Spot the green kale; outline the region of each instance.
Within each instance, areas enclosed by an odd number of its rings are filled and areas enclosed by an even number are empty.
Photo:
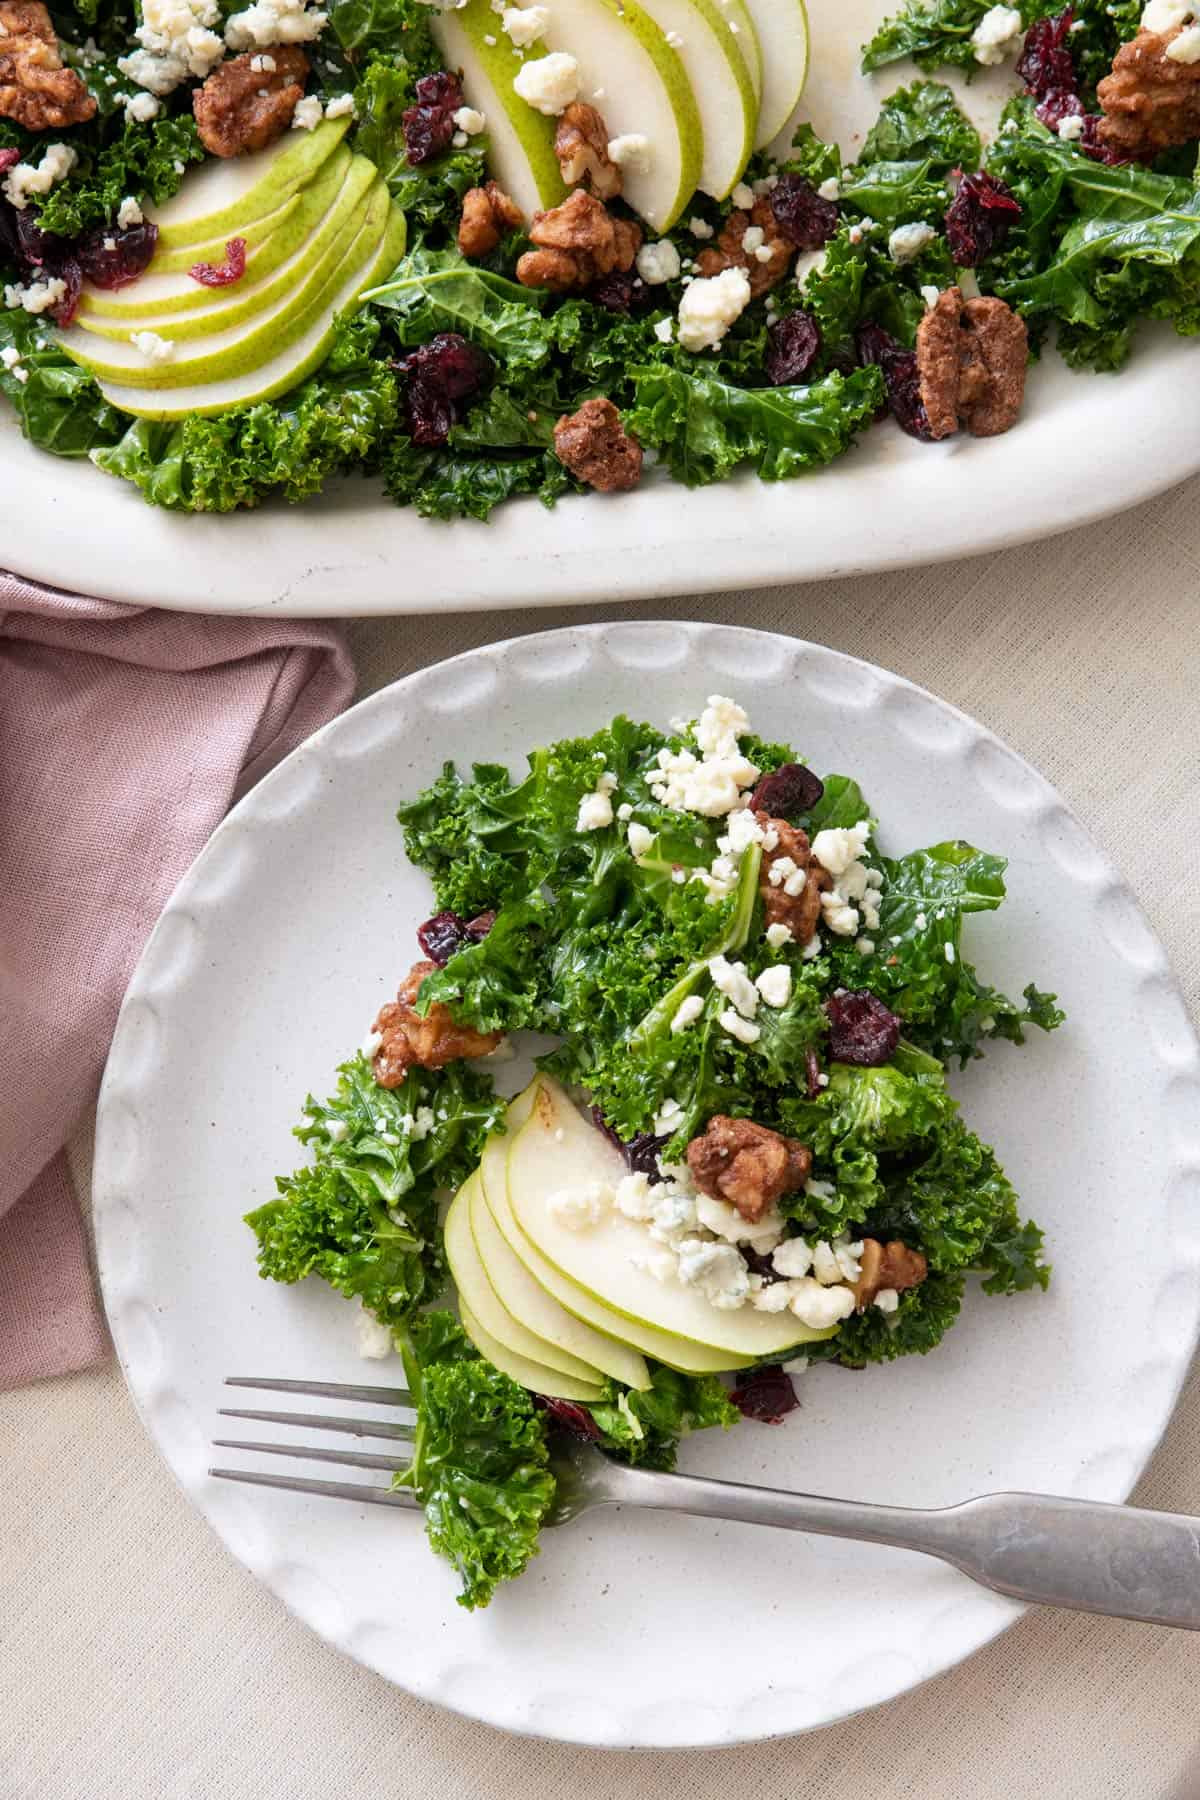
[[[727,1429],[738,1422],[740,1415],[717,1376],[687,1375],[661,1365],[651,1365],[651,1389],[640,1391],[621,1389],[613,1400],[589,1403],[587,1409],[602,1432],[602,1448],[636,1466],[668,1471],[674,1468],[680,1439],[690,1431],[712,1427]]]
[[[122,113],[119,132],[101,144],[92,144],[68,131],[62,138],[76,148],[79,161],[68,177],[51,190],[39,207],[37,225],[46,232],[71,238],[90,228],[112,222],[124,197],[131,196],[160,206],[178,191],[189,164],[202,162],[207,158],[191,113],[161,117],[149,123],[132,122]],[[82,132],[116,130],[116,118],[110,124],[81,128]]]
[[[479,139],[416,166],[408,161],[402,114],[414,101],[415,79],[422,74],[441,67],[441,60],[424,18],[416,20],[398,58],[389,43],[385,52],[373,50],[358,73],[354,93],[357,122],[353,137],[353,148],[373,161],[384,176],[393,198],[407,215],[410,233],[418,229],[426,239],[453,237],[465,192],[485,180],[484,148]],[[356,20],[365,21],[372,8],[355,0],[345,0],[341,12],[350,12]],[[331,13],[336,27],[339,11]],[[351,21],[343,18],[342,23],[349,28]]]
[[[957,165],[967,171],[978,168],[982,148],[978,133],[961,110],[950,89],[941,83],[922,80],[895,92],[885,100],[876,123],[868,133],[858,160],[860,164],[921,159],[944,172]]]
[[[808,1362],[829,1361],[850,1368],[862,1368],[868,1364],[886,1362],[910,1354],[925,1354],[934,1349],[959,1317],[965,1284],[962,1274],[932,1273],[920,1285],[901,1294],[897,1310],[888,1316],[872,1306],[846,1320],[833,1338],[806,1346]]]
[[[82,457],[117,443],[127,428],[128,419],[107,404],[91,377],[62,352],[44,320],[17,308],[0,311],[0,347],[15,350],[22,360],[12,371],[0,363],[0,390],[15,409],[24,436],[39,449],[61,456]]]
[[[979,69],[971,36],[990,7],[991,0],[904,0],[900,11],[886,20],[862,52],[862,67],[865,73],[910,57],[926,72],[953,65],[972,75]],[[1073,0],[1075,28],[1070,47],[1087,97],[1095,83],[1109,68],[1118,45],[1137,33],[1141,11],[1140,0]],[[1026,29],[1037,20],[1059,14],[1063,9],[1062,0],[1020,0],[1019,9]]]

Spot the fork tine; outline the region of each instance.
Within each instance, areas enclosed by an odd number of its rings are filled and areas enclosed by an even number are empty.
[[[373,1485],[334,1482],[223,1468],[209,1468],[209,1476],[242,1483],[411,1510],[420,1510],[420,1501],[411,1490],[386,1488]]]
[[[406,1388],[269,1378],[228,1377],[226,1385],[316,1396],[349,1399],[401,1406],[413,1405],[411,1393]]]
[[[379,1420],[242,1409],[218,1409],[220,1416],[332,1431],[360,1437],[376,1437],[409,1442],[414,1441],[415,1426],[405,1423]]]
[[[367,1469],[400,1472],[410,1467],[410,1459],[390,1457],[382,1454],[252,1441],[215,1439],[214,1446],[337,1464]]]

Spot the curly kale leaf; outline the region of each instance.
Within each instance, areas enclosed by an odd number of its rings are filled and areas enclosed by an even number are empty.
[[[862,68],[866,73],[908,57],[926,72],[953,65],[973,74],[979,69],[971,36],[989,9],[992,0],[904,0],[900,10],[886,20],[862,52]],[[1110,66],[1119,44],[1137,33],[1142,8],[1138,0],[1074,0],[1073,10],[1076,29],[1071,39],[1071,50],[1085,95]],[[1019,8],[1025,29],[1037,20],[1062,13],[1062,0],[1020,0]]]
[[[44,321],[18,308],[0,311],[0,348],[12,348],[21,359],[12,371],[0,363],[0,390],[14,408],[25,436],[37,448],[59,456],[82,457],[116,443],[127,429],[128,419],[107,404],[90,375],[64,355]]]
[[[660,1365],[651,1365],[652,1387],[643,1391],[621,1389],[615,1399],[588,1404],[587,1409],[602,1433],[602,1447],[631,1464],[666,1471],[674,1468],[680,1439],[690,1431],[712,1427],[727,1429],[738,1422],[740,1415],[717,1376],[691,1376]]]
[[[949,87],[932,81],[920,81],[896,91],[884,101],[878,118],[865,140],[858,161],[863,164],[920,159],[943,171],[958,166],[968,171],[978,168],[982,145],[978,133],[962,111]]]
[[[178,191],[189,164],[203,162],[207,154],[200,140],[193,116],[165,116],[145,124],[126,119],[119,135],[99,148],[77,145],[79,161],[67,179],[53,188],[39,207],[37,224],[43,231],[69,238],[114,219],[124,197],[131,196],[161,206]],[[75,141],[68,133],[64,141]]]
[[[409,163],[402,122],[404,111],[414,103],[415,78],[428,71],[430,60],[422,55],[429,26],[421,18],[403,42],[403,55],[398,60],[390,43],[383,51],[371,51],[353,89],[357,121],[352,141],[354,149],[369,158],[383,174],[393,198],[407,215],[410,233],[419,228],[425,236],[452,237],[464,194],[485,179],[484,153],[478,141],[447,152],[417,166]],[[365,16],[373,8],[348,0],[342,10]],[[441,68],[441,57],[433,45],[430,53],[432,69]],[[336,27],[339,12],[331,14]]]
[[[961,1273],[932,1273],[917,1287],[902,1293],[895,1313],[887,1316],[873,1306],[845,1321],[833,1338],[806,1346],[808,1361],[831,1361],[850,1368],[890,1361],[909,1354],[926,1354],[935,1348],[956,1321],[961,1307],[965,1283]]]

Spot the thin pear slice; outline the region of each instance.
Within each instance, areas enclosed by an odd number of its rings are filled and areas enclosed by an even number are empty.
[[[311,131],[290,131],[268,149],[246,156],[212,159],[186,177],[176,195],[155,211],[159,249],[166,250],[232,234],[266,214],[275,212],[291,194],[310,182],[325,159],[334,153],[349,127],[348,117],[322,121]]]
[[[621,1316],[565,1278],[534,1245],[517,1224],[509,1199],[507,1185],[507,1151],[532,1108],[536,1081],[508,1108],[506,1136],[495,1135],[487,1141],[479,1170],[486,1205],[509,1246],[540,1286],[567,1311],[602,1333],[626,1342],[648,1357],[684,1373],[699,1374],[725,1371],[744,1366],[749,1359],[690,1343],[644,1324]]]
[[[311,190],[307,186],[293,192],[276,210],[215,237],[165,250],[159,242],[149,268],[157,274],[184,274],[196,261],[207,261],[219,264],[223,261],[229,236],[239,236],[246,242],[248,252],[253,252],[287,224],[288,220],[300,206],[302,197]],[[323,166],[314,182],[323,171]]]
[[[663,31],[679,57],[694,95],[699,99],[703,131],[703,157],[697,185],[705,193],[719,200],[726,198],[743,173],[752,152],[758,116],[758,104],[750,68],[740,42],[744,34],[749,45],[754,29],[745,21],[724,12],[716,0],[641,0],[642,5]]]
[[[795,118],[806,81],[810,56],[808,19],[804,0],[745,0],[761,52],[763,75],[755,148],[763,148],[772,143]]]
[[[511,1249],[491,1214],[480,1179],[472,1184],[469,1212],[471,1227],[479,1257],[491,1285],[506,1312],[541,1339],[603,1374],[634,1389],[647,1390],[652,1383],[643,1357],[626,1344],[602,1335],[571,1315],[540,1286]]]
[[[252,247],[244,233],[233,233],[247,242],[246,272],[230,289],[208,288],[188,273],[197,262],[211,262],[219,266],[225,261],[228,238],[212,245],[213,255],[189,252],[185,268],[162,270],[156,256],[139,279],[116,291],[95,289],[86,283],[77,315],[80,322],[113,321],[119,325],[132,318],[152,319],[187,311],[205,311],[224,298],[259,290],[266,277],[286,265],[291,265],[335,207],[352,195],[359,198],[377,172],[367,158],[356,158],[344,144],[321,168],[311,185],[292,196],[281,211],[285,214],[277,229]],[[347,175],[355,161],[361,166],[354,189],[346,190]]]
[[[159,392],[102,381],[100,389],[111,405],[134,416],[166,422],[191,415],[210,416],[281,395],[299,384],[327,358],[333,340],[336,317],[353,306],[363,291],[392,273],[404,251],[406,231],[404,213],[392,206],[383,242],[374,253],[348,259],[349,272],[336,292],[325,297],[300,335],[259,367],[233,377]]]
[[[630,206],[657,232],[665,232],[678,220],[697,188],[704,156],[704,132],[700,109],[679,53],[668,42],[664,30],[636,0],[572,0],[569,6],[552,6],[545,42],[549,49],[574,55],[580,71],[579,98],[595,105],[603,115],[611,139],[629,135],[643,136],[648,142],[648,163],[643,169],[628,162],[623,168],[623,194]]]
[[[442,10],[431,9],[431,26],[449,67],[463,69],[465,93],[486,118],[488,167],[491,174],[529,220],[535,210],[547,210],[561,203],[568,193],[554,151],[556,121],[536,111],[516,94],[512,83],[523,64],[546,53],[546,46],[537,44],[517,54],[488,0],[466,0],[466,4]]]
[[[487,1362],[524,1388],[543,1396],[583,1403],[599,1403],[605,1396],[605,1388],[569,1377],[513,1352],[487,1332],[460,1297],[459,1314],[463,1329]]]
[[[584,1120],[557,1085],[546,1078],[539,1084],[530,1117],[514,1138],[508,1161],[508,1192],[518,1225],[563,1275],[616,1312],[686,1339],[748,1359],[776,1357],[800,1344],[830,1337],[836,1329],[813,1331],[790,1314],[765,1314],[749,1306],[724,1311],[712,1305],[697,1289],[674,1280],[660,1281],[638,1262],[652,1246],[645,1226],[627,1218],[614,1208],[587,1230],[571,1230],[550,1203],[556,1192],[600,1179],[615,1185],[623,1165],[618,1153]]]
[[[445,1257],[460,1296],[491,1337],[516,1354],[577,1380],[603,1385],[600,1373],[580,1359],[549,1344],[508,1313],[492,1285],[477,1249],[470,1218],[472,1199],[478,1184],[477,1171],[460,1187],[447,1212],[444,1228]]]
[[[286,262],[259,282],[244,279],[225,288],[199,290],[209,303],[205,306],[178,306],[174,310],[125,315],[122,319],[100,318],[80,311],[76,319],[82,330],[127,344],[134,331],[153,330],[170,342],[185,343],[266,315],[284,298],[298,294],[306,277],[317,267],[344,225],[359,212],[367,192],[378,179],[376,167],[366,157],[353,157],[347,165],[341,191],[324,210],[315,229]],[[127,291],[136,292],[136,283]]]
[[[714,0],[733,35],[750,75],[757,103],[761,96],[763,83],[763,73],[761,51],[750,13],[744,0]]]

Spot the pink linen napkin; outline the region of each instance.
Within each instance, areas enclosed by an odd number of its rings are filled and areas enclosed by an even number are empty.
[[[106,1354],[106,1337],[93,1289],[82,1225],[70,1184],[63,1146],[95,1094],[122,997],[143,944],[174,887],[236,795],[347,703],[353,688],[352,662],[340,631],[321,623],[189,616],[126,606],[50,590],[0,571],[0,1388],[84,1367]]]

